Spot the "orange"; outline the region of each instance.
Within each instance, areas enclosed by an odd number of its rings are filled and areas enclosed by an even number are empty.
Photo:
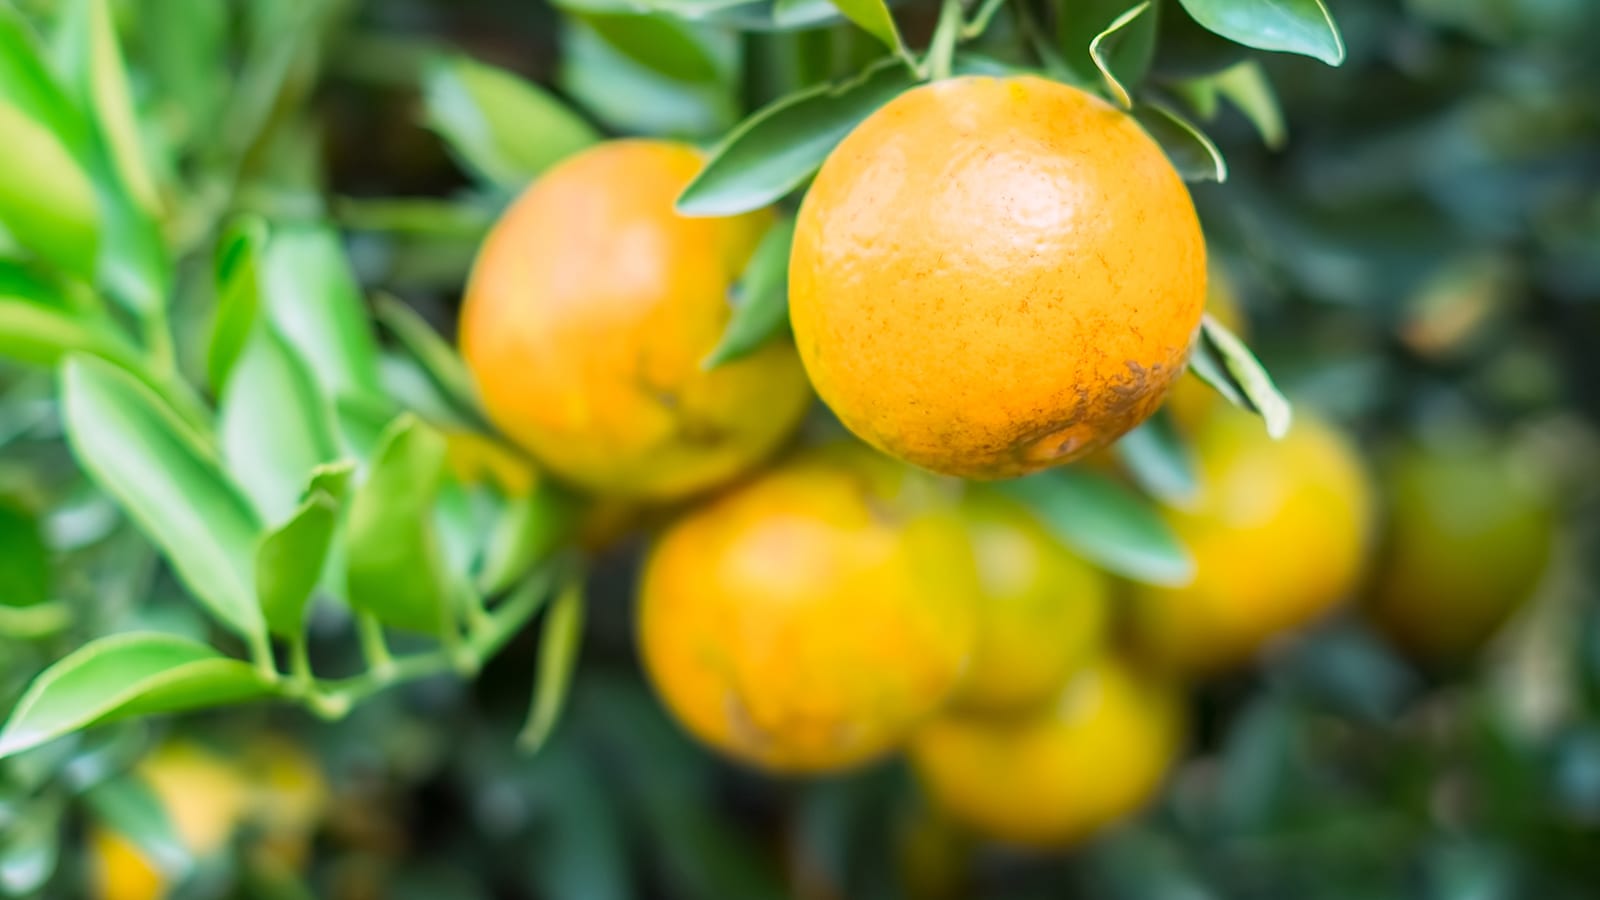
[[[597,493],[657,500],[679,498],[731,479],[774,451],[798,422],[810,399],[804,375],[789,342],[775,341],[741,360],[705,372],[701,363],[718,341],[730,315],[729,292],[773,216],[767,210],[729,218],[686,218],[674,213],[674,200],[704,163],[699,153],[685,144],[627,139],[606,143],[575,155],[547,172],[512,205],[490,232],[473,267],[460,324],[461,347],[491,420],[556,475]]]
[[[1028,717],[1000,720],[954,716],[941,717],[918,731],[909,751],[919,779],[935,803],[952,817],[987,836],[1001,841],[1043,848],[1069,845],[1137,811],[1153,796],[1182,746],[1185,717],[1181,698],[1171,685],[1110,659],[1100,661],[1067,685],[1054,702]]]
[[[1011,477],[1083,457],[1133,428],[1153,412],[1184,367],[1204,306],[1207,261],[1201,232],[1187,189],[1157,144],[1127,115],[1080,89],[1039,78],[970,76],[939,81],[906,91],[867,118],[829,155],[803,202],[794,239],[789,273],[791,322],[802,360],[817,392],[851,431],[881,450],[933,471],[973,478]]]
[[[1274,637],[1309,623],[1351,593],[1362,572],[1370,532],[1371,490],[1358,453],[1341,434],[1300,407],[1284,439],[1272,441],[1258,418],[1229,406],[1218,407],[1193,436],[1200,485],[1191,509],[1163,511],[1166,520],[1195,557],[1197,575],[1188,586],[1173,588],[1139,585],[1134,591],[1133,624],[1140,646],[1156,661],[1181,670],[1202,671],[1229,667],[1243,662]]]
[[[737,759],[775,772],[834,771],[885,754],[950,696],[970,655],[974,634],[975,568],[952,498],[929,478],[857,445],[808,450],[683,517],[662,535],[647,560],[641,583],[638,625],[643,664],[666,706],[701,740]]]
[[[1388,509],[1386,534],[1369,597],[1368,613],[1395,642],[1426,662],[1445,665],[1466,661],[1532,596],[1551,557],[1557,524],[1550,492],[1528,467],[1512,453],[1491,444],[1460,443],[1408,447],[1392,458],[1385,469]]]
[[[1102,575],[1056,540],[1024,505],[994,491],[980,487],[969,491],[962,507],[978,568],[977,638],[972,661],[952,704],[965,712],[1002,714],[1018,712],[1051,700],[1068,679],[1091,660],[1104,641],[1109,619],[1108,585]]]

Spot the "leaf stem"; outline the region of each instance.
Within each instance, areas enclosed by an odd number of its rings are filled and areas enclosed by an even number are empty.
[[[371,614],[363,613],[356,617],[357,630],[363,657],[371,674],[378,677],[388,677],[388,672],[396,666],[396,662],[390,653],[380,622]]]
[[[1005,5],[1006,0],[984,0],[970,22],[961,29],[959,37],[962,42],[974,39],[982,35],[988,28],[999,9]]]
[[[939,19],[925,57],[924,66],[929,80],[941,80],[949,78],[951,74],[954,49],[963,24],[963,12],[960,0],[943,0]]]

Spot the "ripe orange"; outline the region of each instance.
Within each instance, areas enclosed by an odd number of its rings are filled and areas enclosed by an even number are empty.
[[[969,76],[939,81],[905,92],[866,119],[826,159],[800,210],[790,264],[790,318],[806,370],[820,395],[850,430],[884,451],[934,471],[976,478],[1013,476],[1080,458],[1118,438],[1152,413],[1184,366],[1205,304],[1206,260],[1202,234],[1186,187],[1157,144],[1128,116],[1082,90],[1040,78]]]
[[[970,489],[962,508],[978,566],[977,638],[972,661],[951,704],[964,712],[1002,714],[1020,712],[1049,701],[1074,674],[1091,660],[1104,640],[1109,618],[1108,586],[1102,575],[1056,540],[1023,505],[992,490]]]
[[[922,784],[937,805],[975,830],[998,840],[1039,847],[1068,845],[1140,809],[1155,792],[1181,748],[1185,717],[1180,696],[1172,686],[1112,660],[1102,660],[1067,685],[1054,703],[1027,717],[999,720],[944,715],[918,731],[911,745],[911,758]]]
[[[665,704],[696,737],[740,760],[776,771],[816,771],[843,768],[884,754],[947,699],[967,662],[973,644],[976,577],[972,555],[951,500],[928,478],[859,446],[834,446],[806,451],[687,515],[663,534],[648,560],[642,578],[638,626],[643,662]]]
[[[1556,513],[1547,488],[1512,454],[1492,445],[1475,445],[1469,442],[1437,447],[1409,447],[1395,456],[1385,468],[1388,508],[1386,535],[1369,598],[1368,611],[1381,628],[1404,648],[1427,662],[1445,665],[1464,662],[1533,594],[1551,557],[1556,531]]]
[[[1299,407],[1290,433],[1278,442],[1268,437],[1259,419],[1232,407],[1217,407],[1193,437],[1201,484],[1192,509],[1164,511],[1165,518],[1195,556],[1195,581],[1181,588],[1137,587],[1134,594],[1133,625],[1141,648],[1160,663],[1184,670],[1212,670],[1241,663],[1275,636],[1309,623],[1349,594],[1361,575],[1370,533],[1371,492],[1359,455],[1342,435]]]
[[[673,201],[703,164],[700,155],[687,145],[658,141],[613,141],[580,153],[547,172],[514,203],[487,237],[472,272],[461,320],[461,347],[493,421],[555,474],[598,493],[653,499],[674,499],[731,479],[774,450],[793,429],[808,403],[809,391],[791,345],[777,341],[736,362],[703,372],[701,362],[715,346],[730,315],[729,291],[772,217],[767,211],[720,219],[680,217]]]

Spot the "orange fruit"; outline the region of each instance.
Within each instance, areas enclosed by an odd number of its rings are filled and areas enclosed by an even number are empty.
[[[1043,848],[1069,845],[1137,811],[1154,795],[1182,746],[1185,716],[1180,696],[1172,686],[1115,660],[1103,659],[1069,683],[1054,702],[1028,716],[1001,720],[944,715],[919,730],[910,746],[911,759],[921,783],[936,804],[950,816],[989,837],[1006,842]]]
[[[943,80],[906,91],[867,118],[828,157],[803,201],[793,242],[789,277],[791,322],[803,362],[817,392],[851,431],[883,451],[933,471],[973,478],[1011,477],[1083,457],[1133,428],[1154,411],[1185,365],[1204,305],[1207,257],[1189,192],[1159,147],[1129,116],[1082,90],[1042,78],[970,76]]]
[[[644,666],[665,704],[696,737],[739,760],[775,771],[823,771],[863,763],[891,750],[919,722],[946,701],[963,671],[973,646],[976,579],[972,554],[952,501],[932,479],[858,446],[832,446],[802,452],[753,480],[685,515],[662,535],[648,558],[641,580],[638,632]]]
[[[773,217],[767,210],[729,218],[687,218],[674,212],[674,200],[704,163],[699,153],[685,144],[627,139],[606,143],[577,154],[548,171],[511,206],[484,240],[467,288],[460,329],[461,346],[491,420],[555,474],[597,493],[660,500],[682,497],[735,477],[776,449],[797,424],[809,401],[809,388],[791,345],[777,340],[742,359],[705,372],[700,364],[718,341],[730,315],[729,291]]]
[[[978,488],[967,492],[962,509],[978,566],[977,636],[972,661],[951,704],[964,712],[1002,714],[1019,712],[1051,700],[1067,680],[1092,659],[1104,640],[1109,620],[1109,587],[1103,576],[1056,540],[1024,505],[995,491]]]
[[[1558,520],[1549,491],[1525,462],[1503,448],[1469,441],[1437,446],[1411,446],[1396,454],[1384,469],[1388,512],[1385,537],[1366,606],[1371,618],[1400,646],[1427,662],[1444,665],[1465,662],[1534,594],[1552,554]]]
[[[1372,499],[1368,480],[1356,449],[1338,432],[1300,407],[1288,435],[1277,442],[1270,438],[1258,418],[1232,407],[1218,407],[1193,436],[1199,479],[1198,493],[1189,509],[1163,511],[1166,520],[1195,557],[1197,575],[1184,587],[1137,586],[1134,591],[1133,626],[1139,645],[1153,660],[1185,671],[1221,669],[1243,662],[1273,637],[1302,626],[1329,610],[1354,589],[1362,571],[1369,539]]]

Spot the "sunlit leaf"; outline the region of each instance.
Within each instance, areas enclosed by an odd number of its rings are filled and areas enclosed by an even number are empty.
[[[1260,415],[1264,421],[1269,435],[1277,439],[1288,432],[1292,414],[1290,405],[1265,369],[1242,341],[1208,313],[1204,318],[1201,336],[1196,344],[1189,363],[1190,369],[1235,405]]]
[[[1277,149],[1283,146],[1287,137],[1286,126],[1275,94],[1264,70],[1256,60],[1246,60],[1214,76],[1210,80],[1218,93],[1236,106],[1256,128],[1264,143],[1270,148]]]
[[[324,226],[283,226],[273,230],[262,265],[264,310],[281,334],[309,366],[326,395],[338,397],[352,396],[381,401],[383,397],[378,371],[378,348],[361,292],[337,232]]]
[[[1333,66],[1341,64],[1346,54],[1342,36],[1322,0],[1178,0],[1191,16],[1204,27],[1235,42],[1260,49],[1297,53],[1313,57]]]

